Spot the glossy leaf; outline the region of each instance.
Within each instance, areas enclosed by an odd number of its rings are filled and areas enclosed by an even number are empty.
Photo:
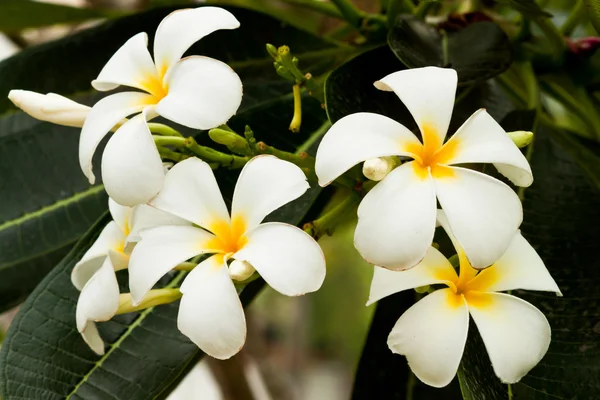
[[[486,21],[471,24],[456,32],[442,33],[432,26],[411,15],[402,15],[397,18],[395,23],[388,35],[388,44],[397,57],[408,67],[412,68],[428,66],[450,67],[457,70],[460,83],[480,82],[497,75],[506,70],[512,62],[512,52],[509,40],[505,33],[494,23]]]
[[[587,11],[587,15],[594,28],[599,35],[600,33],[600,3],[594,0],[582,0],[585,6]]]
[[[5,114],[0,120],[0,172],[4,178],[0,182],[0,295],[0,311],[20,302],[61,258],[90,225],[106,208],[106,197],[101,186],[90,187],[80,169],[77,158],[79,130],[37,121],[21,112]],[[301,66],[318,75],[348,55],[351,49],[338,47],[299,30],[289,27],[270,17],[242,9],[230,8],[242,24],[238,30],[216,32],[202,40],[190,50],[189,54],[202,54],[226,61],[242,78],[244,85],[244,99],[237,118],[232,120],[232,127],[243,133],[245,123],[251,123],[258,139],[291,150],[322,122],[322,111],[317,101],[310,99],[304,102],[304,122],[301,134],[291,135],[287,128],[293,114],[290,84],[280,79],[272,67],[272,59],[264,49],[265,43],[288,44],[301,60]],[[10,89],[18,88],[43,92],[56,92],[90,104],[91,82],[112,54],[131,36],[143,30],[153,34],[160,20],[174,9],[159,9],[113,21],[60,40],[27,49],[0,64],[0,110],[5,111],[13,107],[6,96]],[[278,128],[278,133],[263,139],[263,134],[271,134]],[[37,65],[44,65],[43,73],[37,70]],[[192,130],[181,130],[188,134],[197,134]]]

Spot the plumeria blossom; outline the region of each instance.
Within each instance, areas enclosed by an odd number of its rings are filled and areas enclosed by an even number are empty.
[[[293,164],[271,156],[258,156],[249,161],[242,169],[235,188],[230,216],[210,166],[197,158],[191,158],[177,164],[167,174],[164,186],[159,195],[151,201],[151,205],[189,221],[198,226],[164,226],[140,231],[141,240],[133,250],[129,266],[130,288],[134,304],[140,301],[160,278],[179,264],[200,254],[213,254],[193,269],[181,285],[182,297],[178,317],[178,328],[206,353],[216,358],[225,359],[237,353],[245,343],[246,327],[244,312],[232,279],[239,276],[240,262],[257,270],[267,283],[282,294],[293,296],[315,291],[321,286],[325,275],[325,260],[320,247],[312,237],[292,225],[276,222],[260,223],[268,214],[302,195],[310,187],[302,170]],[[237,264],[236,271],[228,270],[228,263],[231,259],[235,260],[229,268]]]
[[[493,163],[500,173],[519,186],[529,186],[533,180],[530,167],[526,159],[500,126],[484,109],[477,110],[444,145],[445,139],[451,117],[457,84],[457,75],[455,70],[433,67],[396,71],[374,84],[378,89],[395,92],[412,114],[420,130],[423,142],[401,124],[383,115],[368,113],[351,114],[337,121],[324,136],[316,155],[316,173],[322,186],[328,184],[357,163],[379,157],[398,156],[413,158],[392,171],[365,196],[358,209],[358,223],[355,233],[355,246],[364,258],[373,264],[399,270],[410,268],[422,260],[432,242],[436,223],[436,198],[446,213],[450,225],[472,266],[479,269],[489,266],[505,252],[522,220],[522,206],[514,191],[502,182],[482,173],[456,165],[468,163]]]
[[[430,247],[424,259],[413,269],[406,271],[396,271],[375,267],[368,305],[394,293],[426,285],[441,284],[448,287],[437,290],[423,298],[403,314],[393,328],[388,338],[388,346],[395,353],[405,355],[412,370],[419,379],[432,386],[443,387],[450,383],[457,371],[466,342],[470,314],[476,324],[490,358],[495,374],[505,383],[513,383],[518,381],[540,361],[548,349],[551,333],[549,323],[543,314],[533,305],[514,296],[499,292],[517,289],[548,291],[562,294],[537,253],[518,231],[514,236],[506,252],[490,267],[482,271],[472,268],[457,240],[454,236],[444,214],[440,211],[438,219],[452,240],[459,256],[460,270],[459,276],[448,260],[435,247]]]
[[[14,104],[28,114],[36,119],[62,125],[74,127],[82,127],[87,116],[91,108],[60,95],[53,93],[43,94],[25,90],[10,90],[8,97]]]
[[[131,251],[136,242],[140,239],[139,234],[140,230],[163,225],[188,225],[189,223],[175,216],[146,205],[139,205],[133,208],[121,206],[109,198],[109,208],[113,221],[108,223],[94,243],[75,266],[71,274],[72,283],[81,293],[78,300],[76,312],[76,320],[78,329],[92,350],[98,354],[104,354],[104,344],[98,332],[95,322],[108,320],[115,315],[119,305],[119,289],[115,272],[127,268]]]
[[[219,29],[236,29],[240,24],[230,12],[216,7],[201,7],[194,9],[177,10],[169,15],[162,21],[157,29],[154,41],[154,61],[147,50],[148,38],[147,33],[140,33],[132,37],[115,53],[92,83],[93,87],[100,91],[110,91],[122,85],[142,90],[120,92],[106,97],[95,104],[89,113],[82,128],[79,150],[80,167],[93,185],[96,179],[92,171],[92,157],[102,138],[123,118],[138,113],[115,132],[104,150],[102,161],[102,176],[107,193],[118,203],[128,206],[144,203],[158,193],[162,186],[164,178],[161,160],[147,125],[146,121],[159,115],[177,123],[196,129],[210,129],[225,123],[238,109],[242,96],[242,84],[238,75],[225,63],[208,57],[196,56],[180,58],[194,42]]]

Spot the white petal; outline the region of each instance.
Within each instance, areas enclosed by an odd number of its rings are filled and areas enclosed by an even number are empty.
[[[145,203],[158,194],[162,187],[165,177],[162,161],[147,125],[145,115],[139,115],[130,120],[117,130],[108,143],[102,156],[102,176],[106,191],[116,202],[122,205],[129,206]]]
[[[125,236],[121,230],[115,222],[111,220],[102,231],[92,246],[88,250],[74,267],[71,274],[71,279],[74,286],[80,291],[88,281],[103,264],[110,250],[119,250],[123,247]]]
[[[191,225],[191,222],[185,220],[174,215],[145,204],[141,204],[134,207],[131,216],[131,232],[127,238],[127,242],[137,242],[141,240],[140,231],[142,230],[166,225],[173,226]]]
[[[436,284],[447,284],[450,282],[455,282],[458,278],[455,270],[443,254],[433,247],[430,247],[424,259],[412,269],[405,271],[394,271],[375,266],[367,306],[383,298],[398,292],[427,285]]]
[[[421,262],[432,242],[435,228],[436,208],[435,191],[430,176],[422,177],[418,175],[413,167],[414,161],[402,165],[394,170],[373,188],[363,199],[358,209],[358,224],[355,232],[354,245],[361,254],[369,263],[391,269],[401,270],[410,268]]]
[[[550,344],[551,332],[550,326],[544,315],[535,307],[529,303],[513,296],[499,293],[477,294],[478,299],[467,298],[470,312],[482,338],[497,376],[505,383],[516,383],[524,376],[543,358]]]
[[[411,113],[424,136],[426,132],[437,137],[437,143],[431,145],[441,145],[446,135],[450,121],[454,104],[457,85],[457,72],[452,69],[433,67],[424,67],[398,71],[387,76],[374,84],[379,90],[394,91]]]
[[[215,237],[204,230],[190,226],[163,226],[145,230],[140,232],[142,239],[134,248],[129,263],[129,285],[133,302],[138,303],[160,278],[179,264],[197,255],[207,252],[210,240]]]
[[[43,94],[24,90],[11,90],[7,97],[19,108],[36,119],[62,125],[76,127],[82,127],[85,119],[91,108],[54,93]]]
[[[118,309],[119,303],[119,291],[118,284],[113,267],[108,257],[100,268],[85,285],[81,292],[77,303],[76,314],[77,327],[86,342],[96,354],[104,354],[104,345],[95,326],[91,321],[106,321],[113,317]]]
[[[154,41],[154,53],[155,61],[158,71],[165,74],[169,67],[179,60],[189,47],[196,42],[204,37],[217,30],[224,29],[235,29],[239,27],[240,23],[229,11],[216,7],[201,7],[194,9],[186,9],[175,11],[164,18],[157,29]]]
[[[518,231],[505,253],[490,267],[480,272],[469,284],[469,288],[473,290],[489,292],[494,291],[501,291],[519,289],[531,290],[550,291],[562,295],[556,283],[545,266],[542,260],[535,250]]]
[[[494,163],[498,170],[516,185],[521,186],[529,186],[534,181],[528,161],[502,128],[483,108],[473,114],[458,130],[446,144],[454,147],[453,155],[448,164],[475,163]]]
[[[325,186],[356,164],[371,158],[394,155],[400,155],[413,156],[412,149],[421,146],[420,142],[412,132],[396,121],[382,115],[371,113],[356,113],[347,116],[334,123],[324,136],[317,150],[315,170],[321,186]]]
[[[129,233],[131,224],[132,208],[130,207],[120,205],[111,198],[110,197],[108,202],[109,206],[109,209],[113,220],[119,227],[125,236]]]
[[[106,134],[116,125],[129,115],[142,111],[151,97],[147,94],[135,92],[122,92],[104,98],[97,102],[91,110],[86,119],[81,132],[79,147],[79,160],[81,169],[89,180],[92,185],[95,181],[95,177],[92,170],[92,158],[97,147]]]
[[[441,178],[434,178],[437,197],[446,215],[452,231],[463,249],[472,266],[477,269],[486,268],[496,261],[506,250],[522,221],[523,216],[521,203],[515,192],[505,184],[487,175],[468,169],[456,167],[449,167],[452,171],[452,175]]]
[[[297,166],[289,162],[281,160],[273,156],[256,156],[246,164],[239,175],[234,192],[232,206],[232,219],[241,218],[246,222],[246,229],[250,230],[257,226],[270,213],[304,194],[309,188],[304,172]]]
[[[390,349],[395,353],[405,355],[412,371],[422,382],[435,387],[443,387],[449,384],[456,374],[464,349],[467,337],[469,318],[468,309],[463,297],[454,295],[450,289],[440,289],[428,295],[405,312],[396,323],[389,336],[387,342]]]
[[[194,56],[183,59],[173,66],[167,77],[168,93],[158,104],[156,110],[158,114],[170,120],[188,127],[198,129],[210,129],[226,123],[236,112],[241,103],[242,95],[242,83],[238,75],[225,63],[208,57]]]
[[[239,352],[244,344],[246,336],[246,323],[243,309],[235,288],[230,278],[222,256],[216,255],[202,262],[187,276],[180,289],[183,294],[178,315],[178,329],[193,341],[205,353],[217,359],[227,359]]]
[[[280,293],[290,296],[296,296],[315,291],[321,287],[325,276],[325,259],[321,248],[312,237],[300,229],[288,224],[273,222],[260,225],[247,235],[248,242],[242,249],[232,256],[237,260],[247,261],[257,270],[268,284]]]
[[[223,220],[229,223],[230,219],[228,211],[213,173],[209,165],[203,161],[196,158],[189,158],[177,164],[167,173],[163,188],[157,197],[150,202],[152,206],[187,220],[207,229]]]
[[[96,80],[92,81],[92,86],[97,90],[102,91],[106,91],[114,89],[121,85],[133,87],[151,92],[152,87],[147,84],[150,82],[156,82],[160,80],[154,64],[147,48],[148,37],[147,34],[142,32],[137,34],[131,38],[120,48],[116,52],[102,69]]]

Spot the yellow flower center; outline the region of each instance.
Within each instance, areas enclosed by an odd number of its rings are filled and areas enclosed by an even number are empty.
[[[208,228],[215,236],[207,245],[209,249],[214,249],[220,253],[227,254],[235,253],[243,248],[247,243],[247,238],[245,237],[246,227],[246,223],[244,217],[237,216],[232,219],[231,224],[229,222],[220,220],[210,225]]]
[[[165,97],[168,93],[168,86],[164,78],[168,68],[164,64],[158,71],[158,75],[151,74],[144,76],[139,83],[140,87],[141,87],[153,96],[156,104]]]
[[[428,124],[423,124],[422,129],[423,144],[412,144],[405,146],[405,150],[412,153],[416,156],[413,164],[416,174],[423,179],[428,176],[428,170],[430,170],[433,176],[439,178],[455,176],[453,172],[446,164],[456,155],[458,143],[460,142],[456,139],[451,139],[445,144],[442,143],[434,127]]]
[[[493,265],[481,271],[473,269],[462,250],[458,253],[460,264],[460,272],[458,276],[454,273],[453,276],[446,276],[441,279],[448,280],[447,285],[452,291],[454,295],[449,298],[452,305],[457,306],[462,305],[462,296],[471,306],[480,307],[488,306],[493,302],[493,298],[487,291],[490,286],[498,280],[497,270]]]

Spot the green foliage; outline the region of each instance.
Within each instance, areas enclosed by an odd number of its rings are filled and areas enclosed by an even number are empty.
[[[401,15],[396,20],[388,35],[389,46],[399,59],[409,68],[414,68],[428,66],[451,67],[458,72],[459,82],[462,84],[485,80],[497,75],[506,70],[512,62],[512,50],[507,36],[496,24],[486,21],[472,24],[456,32],[442,32],[411,15]]]
[[[595,0],[583,0],[587,11],[587,15],[594,28],[599,35],[600,33],[600,3]]]
[[[88,8],[78,8],[55,4],[51,4],[28,0],[3,0],[0,4],[0,31],[10,33],[29,28],[41,27],[51,25],[81,22],[92,19],[106,18],[119,15],[119,13]]]
[[[502,4],[507,4],[527,17],[534,19],[541,17],[550,17],[553,15],[543,10],[534,0],[499,0],[498,2]]]

